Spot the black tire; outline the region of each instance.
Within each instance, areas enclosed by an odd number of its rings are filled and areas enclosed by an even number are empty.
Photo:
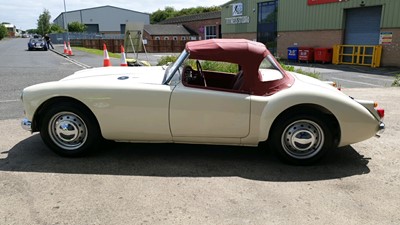
[[[85,155],[97,147],[100,141],[98,140],[103,140],[101,134],[97,121],[90,111],[76,103],[68,102],[54,104],[47,108],[41,120],[40,129],[40,133],[43,141],[51,150],[60,155],[73,157],[76,156],[81,156]]]
[[[270,132],[271,133],[269,142],[271,147],[273,148],[279,158],[286,163],[297,165],[310,165],[315,163],[323,157],[333,146],[333,136],[332,131],[327,124],[328,119],[322,116],[314,116],[319,113],[304,113],[296,115],[292,114],[278,119]]]

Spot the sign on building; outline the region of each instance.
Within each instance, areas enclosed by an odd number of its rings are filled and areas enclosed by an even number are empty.
[[[242,16],[243,14],[243,3],[234,3],[236,4],[231,4],[232,6],[232,16]]]
[[[392,32],[381,32],[380,35],[380,44],[385,45],[387,45],[392,44],[393,34]]]
[[[231,4],[232,8],[232,17],[229,18],[225,18],[226,25],[227,24],[246,24],[250,22],[250,17],[248,16],[243,16],[243,11],[244,11],[243,7],[243,3],[233,3],[235,4]]]
[[[314,5],[323,4],[332,3],[343,2],[350,1],[348,0],[308,0],[308,5]]]

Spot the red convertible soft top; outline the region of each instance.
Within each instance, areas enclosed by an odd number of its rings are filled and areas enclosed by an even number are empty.
[[[286,73],[277,61],[273,58],[278,68],[282,72],[284,76],[282,79],[268,82],[262,82],[259,78],[260,74],[259,69],[260,64],[265,57],[271,54],[264,44],[246,39],[211,39],[205,40],[188,42],[185,49],[190,53],[189,58],[194,59],[218,61],[229,62],[239,64],[242,68],[244,76],[244,84],[242,88],[242,91],[257,95],[270,95],[276,92],[289,87],[293,84],[294,79],[290,74]]]
[[[190,58],[209,60],[230,62],[242,65],[246,64],[259,65],[262,60],[268,53],[268,51],[264,44],[257,42],[251,41],[244,39],[212,39],[200,41],[188,42],[186,46],[186,50],[190,53]]]

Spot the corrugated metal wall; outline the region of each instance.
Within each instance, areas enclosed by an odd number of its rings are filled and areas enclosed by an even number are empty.
[[[138,12],[110,6],[104,6],[100,7],[97,7],[79,10],[71,11],[65,13],[65,20],[69,23],[73,22],[77,22],[85,24],[98,24],[100,32],[107,31],[119,32],[121,29],[120,25],[125,24],[129,22],[136,22],[146,24],[150,24],[150,14]],[[53,22],[63,27],[64,27],[63,17],[61,13]]]
[[[400,26],[400,1],[398,0],[385,0],[387,1],[382,1],[380,2],[385,2],[383,10],[382,24],[382,28],[399,28]]]
[[[278,21],[278,31],[293,31],[316,30],[339,29],[344,29],[344,9],[355,8],[361,7],[361,0],[351,0],[343,2],[308,6],[307,0],[280,0],[279,4]],[[383,6],[381,28],[400,27],[400,16],[399,12],[400,8],[400,0],[363,0],[364,4],[364,7],[375,6]]]
[[[334,3],[308,6],[307,0],[279,0],[278,21],[278,31],[294,31],[317,30],[327,30],[344,29],[344,10],[347,9],[360,7],[361,0],[350,0],[338,3]],[[269,0],[235,0],[227,2],[223,5],[221,15],[222,33],[236,33],[257,32],[257,8],[259,2],[266,2]],[[400,0],[363,0],[365,4],[365,7],[374,6],[382,6],[382,11],[381,28],[396,28],[400,27]],[[235,3],[243,3],[244,10],[243,14],[250,17],[250,22],[247,24],[226,24],[225,18],[229,18],[232,17],[232,9],[231,4]]]

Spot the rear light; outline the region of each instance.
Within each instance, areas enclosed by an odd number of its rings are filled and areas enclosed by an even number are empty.
[[[376,109],[378,114],[381,119],[385,117],[384,116],[385,113],[383,108],[378,108]]]

